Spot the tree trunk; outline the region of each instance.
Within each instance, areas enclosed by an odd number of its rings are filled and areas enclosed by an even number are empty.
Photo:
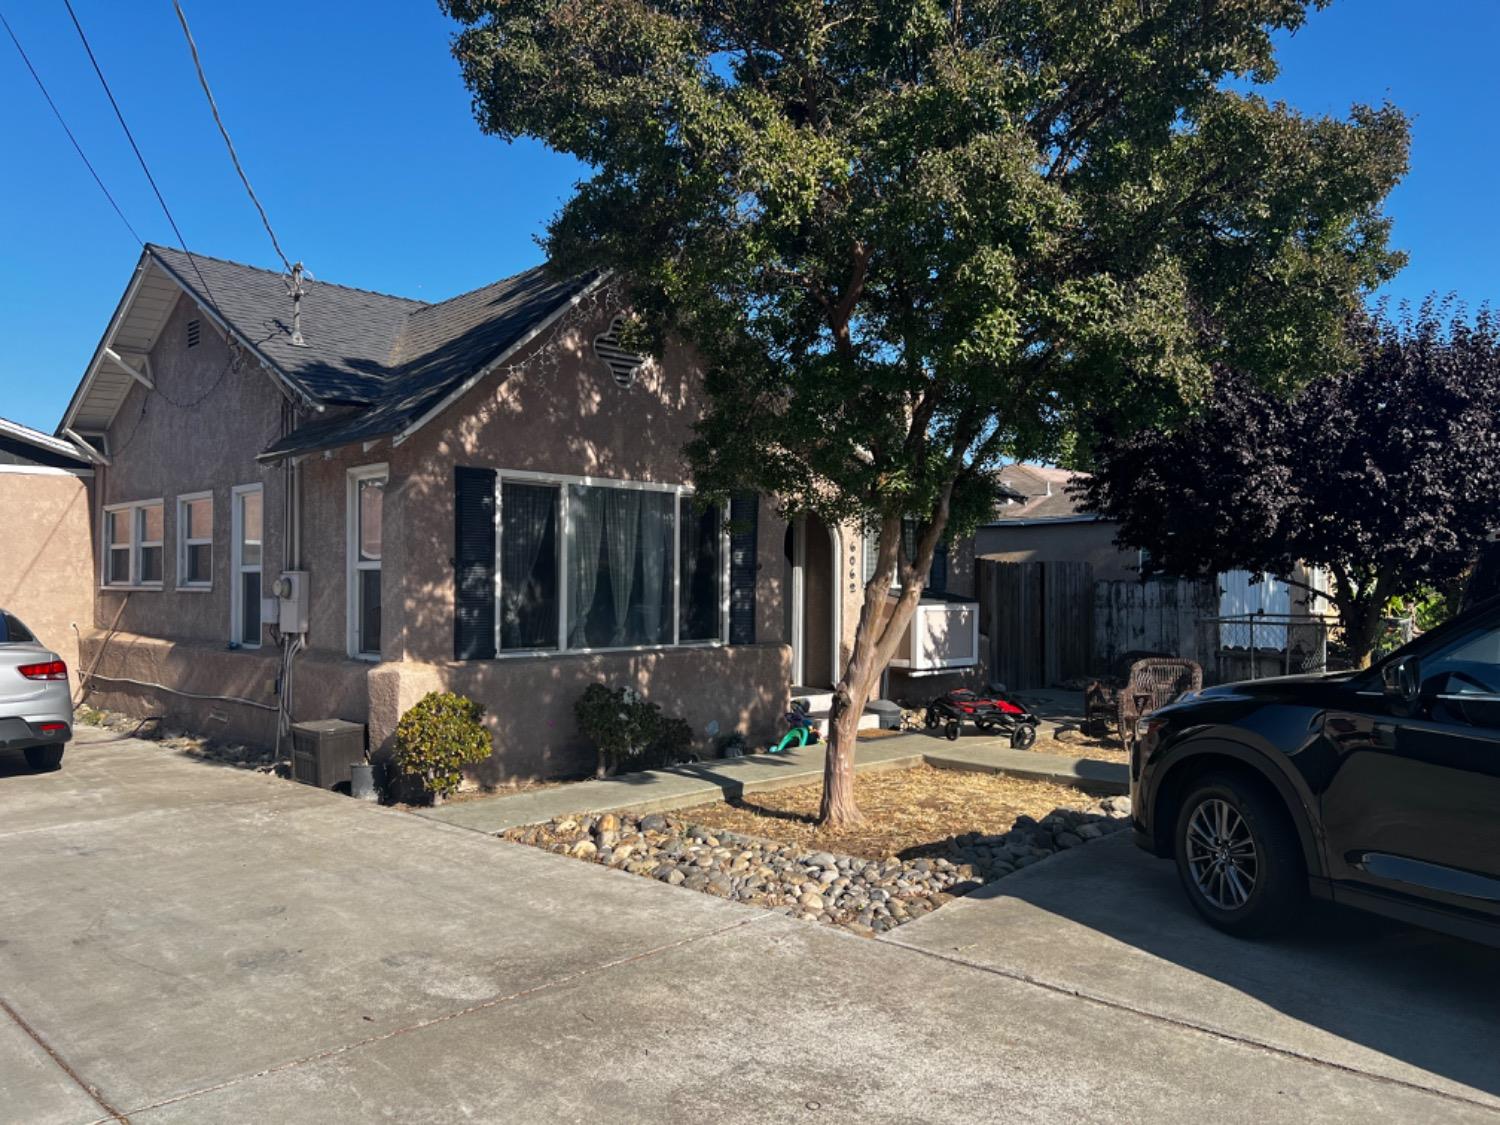
[[[1366,668],[1370,665],[1374,648],[1379,638],[1382,603],[1374,597],[1367,599],[1358,599],[1343,618],[1345,640],[1352,661],[1357,668]]]
[[[867,583],[849,661],[835,689],[825,761],[824,785],[817,824],[821,827],[843,827],[864,821],[854,797],[854,758],[859,720],[873,689],[913,617],[935,548],[947,519],[947,495],[918,547],[916,564],[901,568],[901,593],[886,613],[901,540],[901,519],[889,518],[882,523],[876,571]]]

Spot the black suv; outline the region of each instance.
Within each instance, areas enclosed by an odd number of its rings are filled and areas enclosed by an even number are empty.
[[[1299,901],[1308,893],[1492,945],[1500,945],[1500,599],[1491,599],[1422,636],[1366,671],[1270,679],[1217,686],[1190,694],[1142,719],[1131,763],[1131,792],[1136,842],[1156,855],[1174,859],[1187,895],[1203,918],[1224,931],[1247,937],[1271,932],[1296,916]]]

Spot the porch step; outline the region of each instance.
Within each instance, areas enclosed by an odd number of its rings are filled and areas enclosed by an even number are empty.
[[[791,691],[790,699],[807,701],[810,715],[813,719],[821,737],[825,738],[829,735],[833,693],[829,691],[813,690],[800,690],[794,687]],[[858,729],[878,729],[882,727],[892,727],[899,722],[900,707],[885,700],[871,700],[859,718]],[[896,723],[891,722],[894,714]]]

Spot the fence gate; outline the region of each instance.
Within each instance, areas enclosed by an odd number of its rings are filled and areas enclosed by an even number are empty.
[[[977,586],[981,608],[981,629],[989,637],[990,677],[1015,690],[1042,688],[1087,675],[1091,661],[1093,592],[1092,566],[1082,562],[1005,563],[978,559]]]

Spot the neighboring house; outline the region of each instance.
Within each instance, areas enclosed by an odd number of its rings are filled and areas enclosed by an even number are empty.
[[[998,506],[993,519],[975,531],[975,552],[979,557],[1001,562],[1086,562],[1092,566],[1094,580],[1113,581],[1140,576],[1140,552],[1120,549],[1114,541],[1119,525],[1083,509],[1068,488],[1081,475],[1066,469],[1027,463],[1015,463],[1003,467],[996,473],[1001,484],[1021,497]]]
[[[397,717],[431,689],[453,689],[484,703],[497,748],[483,779],[565,775],[592,761],[575,728],[572,705],[591,681],[629,684],[692,725],[701,745],[734,729],[761,740],[773,734],[795,678],[830,685],[847,655],[860,593],[847,588],[862,558],[857,537],[801,519],[790,529],[768,498],[737,496],[727,512],[696,504],[681,449],[702,411],[701,372],[693,354],[674,343],[656,360],[629,356],[617,344],[618,303],[606,279],[555,280],[540,267],[436,304],[308,280],[296,307],[280,274],[148,245],[60,426],[96,458],[97,611],[87,653],[100,655],[95,687],[105,705],[184,715],[199,726],[266,743],[275,738],[278,718],[341,717],[368,724],[372,749],[389,749]],[[951,561],[949,582],[972,584],[972,557]]]
[[[93,474],[90,464],[72,444],[0,417],[0,524],[4,529],[4,545],[0,549],[0,609],[16,615],[42,641],[65,658],[75,687],[78,682],[78,631],[90,628],[93,618],[88,480]]]

